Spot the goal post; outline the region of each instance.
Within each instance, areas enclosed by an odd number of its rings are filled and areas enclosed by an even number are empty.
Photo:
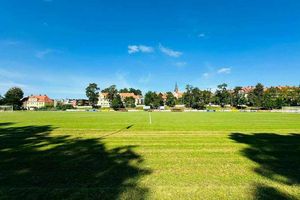
[[[1,105],[0,108],[0,112],[8,112],[6,111],[10,112],[8,111],[13,111],[13,106],[9,105]]]

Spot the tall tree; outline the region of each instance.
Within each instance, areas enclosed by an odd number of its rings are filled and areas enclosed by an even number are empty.
[[[212,98],[212,92],[208,90],[203,90],[201,93],[201,97],[203,100],[204,104],[209,104],[211,102]]]
[[[9,89],[4,96],[5,97],[4,100],[5,104],[10,105],[12,105],[14,109],[20,109],[21,107],[21,99],[22,99],[24,94],[21,88],[15,87],[13,87]]]
[[[174,107],[176,103],[176,99],[172,92],[167,92],[166,98],[166,102],[165,102],[167,106],[172,107]]]
[[[96,105],[98,101],[100,87],[99,89],[96,83],[91,83],[87,86],[86,91],[86,96],[88,97],[90,105],[94,107],[96,106],[94,105]]]
[[[261,107],[262,105],[263,98],[264,92],[264,86],[260,83],[258,83],[255,87],[253,91],[253,93],[255,97],[254,106]]]
[[[156,110],[159,106],[163,106],[164,104],[162,96],[162,94],[158,94],[154,92],[150,91],[148,91],[145,95],[145,105],[152,107],[150,108],[155,108]]]
[[[241,105],[245,105],[247,102],[247,100],[244,94],[240,92],[242,89],[242,87],[240,86],[236,86],[233,90],[232,95],[231,93],[231,97],[232,101],[231,100],[232,106],[237,107]]]
[[[4,103],[4,96],[3,98],[0,94],[0,105],[3,105]]]
[[[115,110],[117,110],[121,108],[125,108],[124,107],[123,103],[119,94],[118,94],[112,99],[111,103],[111,107]]]
[[[122,88],[124,89],[120,89],[119,92],[120,93],[129,93],[129,92],[128,88]]]
[[[111,86],[105,89],[105,93],[106,92],[108,93],[107,97],[111,103],[115,98],[116,98],[118,94],[118,89],[117,91],[116,85],[111,85]]]
[[[154,97],[155,97],[153,106],[155,107],[153,108],[159,108],[160,106],[164,106],[163,94],[161,93],[157,94],[155,93]]]
[[[193,101],[193,93],[192,95],[193,86],[189,85],[186,86],[186,91],[184,93],[182,98],[183,100],[184,105],[189,108],[192,107]]]
[[[122,93],[134,93],[136,95],[142,95],[142,91],[138,89],[132,88],[127,89],[129,88],[122,88],[124,89],[120,89],[119,92]]]
[[[274,87],[270,87],[272,88],[268,88],[263,94],[262,102],[261,106],[265,109],[274,109],[274,108],[278,109],[282,108],[283,104],[284,104],[282,96],[279,89]]]
[[[229,86],[225,83],[222,84],[217,86],[218,90],[217,88],[215,95],[216,99],[216,102],[220,104],[222,108],[223,107],[225,106],[225,105],[230,103],[230,94],[228,90],[227,91],[227,86]]]
[[[135,103],[135,99],[132,97],[125,97],[124,100],[125,107],[130,108],[132,108],[136,107]]]
[[[130,88],[129,87],[129,92],[132,93],[134,93],[136,95],[142,95],[142,91],[138,89]]]

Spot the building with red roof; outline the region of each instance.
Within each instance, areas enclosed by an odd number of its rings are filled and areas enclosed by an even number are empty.
[[[47,106],[52,106],[54,104],[54,100],[50,99],[47,95],[31,95],[31,96],[24,98],[23,105],[24,108],[29,110],[32,109],[41,108]]]

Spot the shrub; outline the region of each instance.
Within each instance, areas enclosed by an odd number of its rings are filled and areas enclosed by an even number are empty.
[[[184,108],[173,107],[175,108],[171,108],[171,112],[183,112],[184,110]]]

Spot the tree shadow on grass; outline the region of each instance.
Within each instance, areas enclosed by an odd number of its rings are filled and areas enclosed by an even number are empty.
[[[140,177],[151,173],[151,171],[139,167],[143,161],[142,157],[133,151],[134,146],[124,146],[108,150],[100,139],[84,139],[72,138],[68,135],[55,136],[51,136],[50,133],[54,128],[50,126],[38,126],[8,127],[12,124],[0,124],[0,199],[107,199],[143,199],[147,193],[147,188],[139,187],[137,182]]]
[[[259,165],[258,167],[254,169],[255,172],[275,182],[282,183],[288,185],[300,185],[300,134],[292,133],[287,135],[283,135],[271,133],[256,133],[250,134],[236,133],[232,133],[230,136],[231,139],[237,142],[246,144],[250,145],[248,147],[242,150],[242,154]],[[257,199],[297,199],[290,195],[279,191],[275,188],[264,185],[257,185],[255,195]]]

